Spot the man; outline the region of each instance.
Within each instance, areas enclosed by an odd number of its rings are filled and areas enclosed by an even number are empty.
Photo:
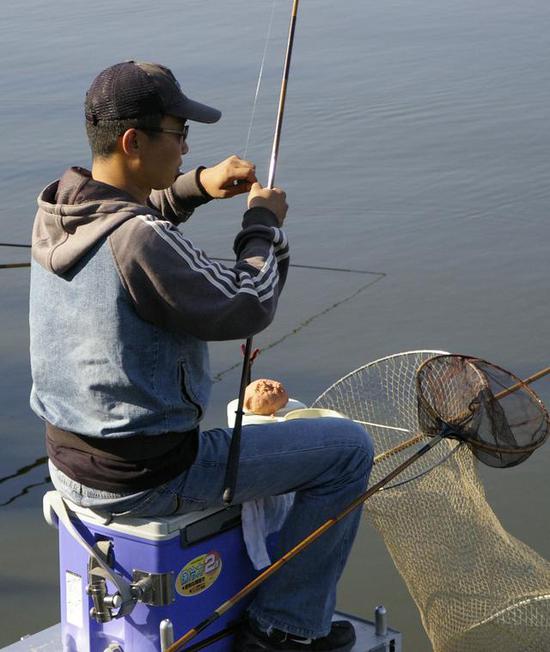
[[[79,504],[115,514],[125,513],[143,517],[175,514],[221,505],[225,467],[232,430],[198,431],[210,391],[207,341],[244,338],[264,329],[273,318],[288,269],[288,246],[282,227],[288,207],[281,189],[263,189],[256,179],[253,164],[234,156],[215,166],[181,174],[178,169],[187,150],[188,120],[213,123],[222,115],[217,110],[186,98],[170,70],[156,64],[125,62],[101,71],[87,93],[85,108],[87,132],[92,151],[92,171],[73,167],[41,193],[33,234],[30,322],[33,383],[31,407],[46,423],[46,440],[53,483],[64,496]],[[283,553],[365,490],[372,461],[372,444],[362,427],[343,419],[322,419],[243,428],[237,502],[296,490],[296,499],[278,539]],[[338,582],[360,519],[359,511],[336,526],[259,589],[235,645],[235,650],[319,650],[344,652],[352,648],[355,634],[349,622],[331,624]],[[224,267],[193,246],[177,228],[199,206],[215,198],[229,197],[249,191],[242,227],[235,240],[236,265]]]

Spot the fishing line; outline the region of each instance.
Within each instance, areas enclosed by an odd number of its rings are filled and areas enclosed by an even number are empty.
[[[327,307],[303,321],[291,331],[285,334],[278,339],[265,345],[262,349],[262,352],[272,349],[307,327],[315,320],[325,315],[347,302],[351,300],[386,276],[384,273],[378,273],[359,270],[332,268],[316,268],[312,268],[332,271],[376,275],[377,278],[362,286],[352,294]],[[37,467],[47,463],[48,457],[37,458],[36,461],[19,469],[15,473],[0,478],[0,484],[14,478],[24,475]],[[238,362],[231,366],[217,373],[213,377],[213,382],[216,383],[221,381],[225,375],[242,365]],[[19,494],[8,501],[8,503],[0,503],[0,506],[9,504],[9,502],[23,494]],[[29,488],[40,485],[45,483],[40,483],[36,485],[30,485]],[[381,456],[386,457],[390,453],[386,453]],[[217,258],[217,260],[225,260],[223,259]],[[409,442],[409,446],[414,445]]]
[[[266,57],[269,43],[271,39],[272,28],[275,14],[276,0],[273,0],[270,21],[269,23],[265,41],[263,54],[260,67],[253,104],[243,157],[246,160],[248,151],[253,125],[254,124],[256,111],[263,74]]]
[[[291,331],[285,334],[278,339],[266,345],[262,348],[262,352],[272,349],[310,325],[313,321],[327,314],[355,297],[382,279],[386,275],[382,273],[367,272],[360,270],[331,269],[331,271],[353,272],[365,274],[377,274],[377,278],[370,282],[362,286],[356,291],[350,295],[306,319]],[[0,477],[0,484],[28,473],[37,467],[47,463],[48,457],[41,457],[34,462],[19,469],[14,473],[8,476]],[[231,366],[215,374],[213,378],[214,383],[220,382],[224,376],[242,365],[238,362]],[[25,491],[12,498],[5,503],[0,503],[0,507],[8,504],[28,491]],[[375,461],[380,461],[384,458],[397,451],[381,453],[381,459]],[[46,483],[39,483],[28,486],[27,490],[36,486],[40,486]],[[412,446],[415,442],[408,442],[408,446]],[[372,424],[382,427],[378,424]]]
[[[292,263],[288,266],[293,267],[321,271],[328,271],[344,273],[350,273],[380,276],[386,276],[386,273],[350,268],[341,268],[322,266],[318,266]],[[235,262],[235,260],[230,258],[216,257],[210,257],[214,260],[225,262]]]
[[[386,275],[381,273],[378,277],[362,286],[356,291],[331,305],[316,313],[300,323],[295,328],[283,335],[278,339],[262,347],[262,352],[272,349],[291,337],[297,334],[312,323],[315,320],[323,316],[355,298],[357,296],[384,278]],[[213,382],[219,382],[228,373],[241,366],[241,362],[237,362],[229,367],[217,373],[213,378]]]
[[[386,276],[386,273],[352,268],[343,268],[324,266],[320,266],[292,263],[288,266],[290,267],[320,271],[327,271],[341,273],[350,273],[368,275],[373,275],[379,277]],[[15,263],[11,264],[4,264],[0,265],[0,269],[5,268],[26,267],[30,266],[30,263]],[[31,248],[32,245],[22,244],[0,243],[0,246],[26,248]],[[210,256],[211,260],[234,263],[236,261],[231,258],[218,257]]]
[[[367,275],[373,275],[379,277],[387,276],[386,274],[381,272],[375,272],[366,270],[362,270],[350,268],[337,268],[322,266],[317,266],[301,264],[294,264],[290,263],[289,267],[313,270],[318,271],[325,271],[360,274]],[[25,267],[30,267],[31,263],[12,263],[10,264],[0,264],[0,269],[20,268]],[[232,259],[215,257],[209,257],[213,260],[228,262],[236,262]]]

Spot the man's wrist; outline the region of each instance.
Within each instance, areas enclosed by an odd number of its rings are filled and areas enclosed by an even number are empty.
[[[214,198],[208,193],[201,181],[201,173],[208,168],[205,166],[198,166],[195,172],[195,181],[197,186],[204,198],[210,200]]]
[[[242,226],[243,229],[254,225],[261,225],[271,227],[280,227],[277,217],[273,211],[263,206],[259,206],[251,208],[244,212]]]

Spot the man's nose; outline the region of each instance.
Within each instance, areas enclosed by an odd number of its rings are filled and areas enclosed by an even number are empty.
[[[189,146],[187,142],[187,140],[184,140],[181,145],[181,153],[182,155],[186,155],[189,151]]]

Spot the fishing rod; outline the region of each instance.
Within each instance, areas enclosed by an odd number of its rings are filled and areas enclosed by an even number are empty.
[[[377,276],[382,277],[386,276],[386,273],[382,272],[376,272],[365,270],[350,268],[340,268],[321,266],[317,266],[301,264],[289,264],[290,267],[319,271],[323,271],[356,274]],[[32,263],[10,263],[6,264],[0,264],[0,269],[6,269],[30,267]],[[225,262],[234,262],[233,259],[217,257],[209,257],[213,260]]]
[[[369,498],[380,490],[393,479],[426,454],[445,438],[456,438],[482,450],[488,448],[475,438],[476,433],[467,433],[464,429],[464,422],[451,424],[442,421],[442,427],[438,434],[432,437],[430,441],[355,499],[337,515],[329,519],[269,566],[233,596],[224,602],[204,620],[167,648],[165,652],[180,652],[187,643],[226,613],[241,600],[257,588],[278,570],[319,538],[327,531],[359,507]],[[550,373],[549,366],[523,380],[519,380],[509,387],[494,395],[495,400],[505,397],[525,387]],[[506,435],[500,434],[499,439],[495,438],[495,444],[492,448],[493,452],[509,453]],[[374,458],[375,463],[394,453],[404,450],[402,443]],[[522,445],[513,450],[517,453],[523,451],[531,452],[543,443],[544,439],[535,446]],[[469,397],[463,401],[468,410],[472,407],[473,402]],[[470,364],[469,359],[462,356],[437,356],[441,358],[463,358]],[[411,445],[416,442],[413,438],[404,443]],[[549,417],[543,407],[547,426]],[[436,407],[430,406],[433,411],[440,412]],[[444,397],[440,401],[446,407]],[[474,391],[478,391],[477,386]]]
[[[0,264],[0,269],[12,269],[30,267],[30,263],[10,263],[6,264]],[[26,248],[31,248],[31,245],[15,243],[4,243],[0,243],[0,247]]]
[[[253,337],[251,336],[246,340],[236,416],[229,452],[224,483],[223,502],[229,506],[233,501],[237,479],[240,450],[240,443],[242,428],[244,398],[247,382],[250,378],[251,356]],[[273,142],[269,168],[267,189],[272,189],[274,182],[279,150],[287,91],[291,60],[293,47],[299,0],[293,0],[285,58]]]
[[[294,263],[290,263],[289,267],[314,270],[317,271],[323,271],[369,275],[380,276],[386,276],[386,273],[352,268],[344,268],[324,266],[318,266]],[[226,262],[234,262],[235,259],[218,257],[213,257],[211,259]]]
[[[325,271],[343,273],[349,273],[366,275],[385,276],[385,272],[377,272],[366,270],[351,268],[344,268],[325,266],[320,266],[292,263],[290,263],[290,267],[320,271]],[[23,267],[29,267],[31,263],[13,263],[0,265],[0,269]],[[22,248],[31,248],[32,245],[11,243],[0,243],[0,246]],[[211,256],[210,259],[225,262],[234,262],[234,259],[228,258]]]
[[[0,264],[0,269],[12,269],[30,267],[30,263],[10,263],[6,264]],[[1,242],[0,247],[26,248],[31,248],[31,245],[15,243],[5,243]]]

